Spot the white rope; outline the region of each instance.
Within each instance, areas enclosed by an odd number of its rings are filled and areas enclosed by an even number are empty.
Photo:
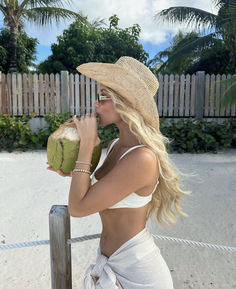
[[[173,241],[179,243],[201,247],[205,247],[230,252],[236,252],[236,247],[232,247],[207,243],[200,242],[189,240],[164,236],[155,235],[151,235],[155,238],[164,240]],[[1,244],[0,246],[0,250],[4,250],[11,249],[26,247],[42,245],[50,244],[50,240],[41,240],[39,241],[35,241],[18,243],[10,244]],[[78,242],[82,242],[88,240],[99,238],[102,234],[95,234],[91,235],[86,235],[81,237],[69,239],[67,240],[67,244],[70,244]]]
[[[38,241],[24,242],[20,243],[6,244],[1,244],[0,246],[0,250],[3,250],[12,249],[26,247],[42,245],[45,245],[50,243],[49,240],[42,240]]]
[[[177,238],[170,237],[164,236],[153,235],[154,238],[159,239],[165,240],[172,241],[179,243],[183,243],[191,246],[191,245],[200,247],[204,247],[216,249],[231,252],[236,252],[236,247],[232,247],[220,245],[213,244],[200,242],[196,241],[189,240]]]
[[[86,235],[82,237],[80,237],[69,239],[67,240],[67,244],[70,244],[78,242],[82,242],[87,240],[99,238],[101,235],[102,234],[96,234],[92,235]]]

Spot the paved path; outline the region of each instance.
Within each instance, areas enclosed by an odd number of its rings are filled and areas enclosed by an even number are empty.
[[[151,233],[155,234],[236,247],[236,212],[235,208],[236,202],[236,151],[232,149],[227,149],[214,154],[210,153],[200,154],[171,154],[170,158],[176,166],[184,173],[195,173],[195,177],[181,179],[185,189],[193,190],[192,195],[183,197],[182,209],[189,214],[189,218],[180,217],[177,226],[164,229],[149,220],[148,225]],[[32,151],[30,152],[0,152],[0,242],[11,243],[35,240],[49,240],[48,227],[48,213],[53,204],[67,204],[70,178],[64,178],[46,169],[46,151]],[[156,241],[172,273],[175,289],[210,289],[214,288],[221,289],[227,289],[236,288],[236,254],[210,249],[189,246],[168,241]],[[37,247],[0,251],[0,288],[9,289],[15,288],[20,289],[35,289],[50,288],[50,257],[49,245]],[[90,263],[95,262],[96,252],[99,240],[98,239],[72,245],[73,277],[73,289],[80,289],[84,272]],[[71,225],[72,237],[101,232],[101,224],[98,213],[81,219],[71,218]],[[101,160],[104,160],[104,149]]]

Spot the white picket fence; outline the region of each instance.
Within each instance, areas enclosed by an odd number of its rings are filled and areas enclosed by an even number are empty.
[[[34,113],[38,116],[43,116],[47,113],[68,112],[72,115],[81,115],[92,111],[93,104],[97,93],[97,82],[83,75],[75,74],[70,74],[66,71],[63,71],[59,74],[25,74],[15,73],[6,75],[0,72],[0,114],[9,114],[13,116],[19,116],[27,114]],[[236,108],[235,104],[227,108],[220,107],[218,103],[227,87],[226,85],[221,83],[221,80],[228,79],[230,86],[231,75],[213,75],[206,74],[203,72],[197,72],[196,74],[178,75],[157,75],[160,84],[155,99],[160,117],[236,117]]]

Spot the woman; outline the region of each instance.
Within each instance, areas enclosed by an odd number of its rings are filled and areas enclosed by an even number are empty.
[[[173,284],[170,272],[160,252],[146,226],[146,220],[153,215],[161,226],[166,223],[176,223],[177,216],[171,208],[173,202],[177,211],[183,216],[187,216],[180,208],[181,195],[191,193],[183,190],[179,187],[179,177],[169,159],[165,144],[170,141],[159,131],[159,117],[154,97],[159,85],[156,77],[146,66],[133,58],[123,56],[115,64],[101,63],[88,63],[78,66],[77,70],[83,74],[96,80],[99,84],[98,98],[94,104],[97,112],[82,118],[79,122],[76,117],[73,118],[81,139],[80,148],[75,170],[69,174],[72,178],[69,195],[69,202],[68,206],[70,215],[74,217],[82,217],[99,212],[103,227],[97,257],[96,264],[90,265],[85,274],[84,285],[86,289],[95,288],[104,288],[111,289],[116,288],[133,289],[137,288],[158,289],[173,289]],[[111,141],[108,146],[107,156],[101,167],[95,172],[91,186],[90,170],[92,154],[97,136],[96,116],[98,116],[100,125],[116,124],[119,130],[119,138]],[[67,176],[59,170],[60,175]]]

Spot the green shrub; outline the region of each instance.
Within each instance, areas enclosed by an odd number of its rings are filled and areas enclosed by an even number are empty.
[[[65,122],[65,120],[69,118],[69,113],[62,114],[58,112],[56,115],[50,114],[45,115],[45,119],[48,124],[48,128],[38,129],[37,133],[34,133],[31,129],[29,123],[30,119],[34,118],[36,114],[26,115],[19,117],[11,116],[7,114],[0,115],[0,150],[6,150],[10,153],[16,149],[20,149],[22,151],[26,151],[29,149],[39,149],[46,148],[47,144],[47,140],[51,133],[52,133],[59,127],[61,123]]]
[[[119,137],[119,131],[116,125],[112,124],[111,125],[103,126],[99,126],[98,129],[98,135],[102,142],[103,146],[103,148],[106,148],[109,142],[113,139]]]
[[[185,119],[183,118],[176,121],[170,120],[168,124],[166,119],[160,119],[160,129],[163,134],[168,137],[171,141],[170,145],[166,145],[169,152],[176,152],[181,153],[185,152],[196,153],[200,153],[210,151],[216,152],[219,148],[225,148],[236,147],[236,119],[230,118],[225,120],[220,124],[216,122],[212,121],[200,120],[192,118]]]
[[[186,152],[193,153],[200,153],[210,151],[216,153],[219,148],[236,148],[236,120],[232,118],[227,119],[221,124],[212,121],[208,122],[204,120],[199,120],[192,118],[186,119],[182,118],[177,121],[160,118],[160,131],[172,141],[167,147],[168,153],[175,152],[182,153]],[[48,124],[47,128],[38,129],[36,133],[31,131],[29,123],[30,119],[35,118],[34,113],[29,116],[16,117],[12,117],[8,114],[0,115],[0,150],[6,150],[9,152],[19,149],[23,151],[30,149],[46,149],[48,137],[63,123],[70,117],[69,113],[59,113],[55,114],[46,114],[44,118]],[[104,148],[106,148],[110,140],[119,137],[119,130],[113,123],[112,125],[102,126],[98,126],[98,135],[102,142]]]
[[[34,142],[32,140],[32,136],[33,138],[34,134],[31,130],[29,125],[27,124],[28,122],[32,117],[33,116],[23,116],[19,118],[15,117],[11,117],[10,115],[6,114],[0,116],[0,150],[4,149],[8,151],[8,152],[12,152],[15,149],[21,147],[22,151],[26,151],[28,149],[33,147]]]

